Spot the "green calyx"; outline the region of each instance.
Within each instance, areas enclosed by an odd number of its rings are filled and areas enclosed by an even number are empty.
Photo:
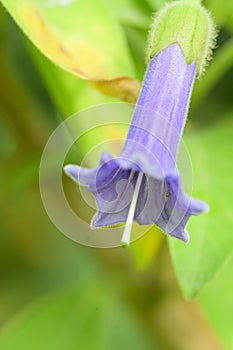
[[[197,63],[197,73],[200,76],[211,57],[212,51],[215,44],[216,32],[212,19],[210,15],[205,8],[201,6],[200,1],[196,0],[182,0],[180,1],[175,1],[166,5],[157,13],[152,24],[151,30],[149,34],[149,39],[147,51],[147,58],[150,60],[161,51],[171,44],[178,43],[182,50],[187,63],[190,64],[196,61]]]

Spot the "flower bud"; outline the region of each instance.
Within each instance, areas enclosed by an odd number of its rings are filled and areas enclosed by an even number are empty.
[[[205,8],[201,6],[200,1],[196,0],[183,0],[179,1],[175,1],[166,5],[155,16],[149,36],[149,41],[147,51],[147,57],[149,61],[151,59],[165,48],[173,43],[178,43],[181,48],[187,64],[190,64],[196,61],[198,75],[200,76],[207,63],[211,56],[212,50],[214,46],[216,35],[216,31],[211,17]]]

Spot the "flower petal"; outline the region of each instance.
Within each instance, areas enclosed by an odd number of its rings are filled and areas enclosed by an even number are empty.
[[[76,165],[66,165],[64,168],[65,173],[75,181],[89,187],[95,183],[95,180],[97,172],[97,168],[90,169],[81,167]]]

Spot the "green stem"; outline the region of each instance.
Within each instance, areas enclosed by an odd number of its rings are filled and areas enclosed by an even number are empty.
[[[233,64],[233,38],[231,38],[218,50],[212,62],[209,67],[205,76],[196,84],[193,95],[192,99],[192,103],[195,108],[202,103],[202,102],[212,89],[221,79],[227,72]]]

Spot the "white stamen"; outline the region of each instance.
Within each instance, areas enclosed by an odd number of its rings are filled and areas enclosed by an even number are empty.
[[[130,206],[126,223],[124,231],[121,242],[122,246],[131,244],[130,243],[130,239],[132,227],[134,216],[135,211],[138,197],[141,184],[143,176],[143,174],[141,171],[138,175],[138,177],[136,183],[135,188]]]

